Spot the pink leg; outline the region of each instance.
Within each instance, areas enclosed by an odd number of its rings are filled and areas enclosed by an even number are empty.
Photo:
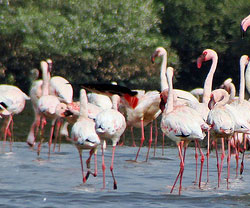
[[[224,140],[224,138],[221,138],[222,147],[221,160],[220,169],[219,180],[221,180],[222,166],[223,168],[223,162],[225,155]]]
[[[156,149],[158,137],[158,132],[157,123],[157,119],[155,119],[155,137],[154,150],[154,158],[156,154]]]
[[[184,169],[185,157],[186,153],[187,145],[188,144],[184,143],[184,149],[183,162],[183,166],[180,176],[180,181],[179,192],[179,196],[181,194],[182,186],[182,182]]]
[[[198,165],[198,155],[197,146],[197,142],[195,139],[195,154],[196,166],[196,170],[195,183],[194,181],[195,185],[197,183],[197,179]]]
[[[150,137],[148,146],[148,150],[146,158],[146,163],[148,161],[150,148],[151,148],[152,140],[152,136],[153,126],[153,122],[151,122],[150,127]]]
[[[218,151],[217,144],[217,140],[214,140],[216,153],[217,162],[217,166],[218,178],[218,189],[220,185],[220,176],[219,163]]]
[[[105,170],[106,168],[104,158],[104,153],[103,144],[101,148],[102,150],[102,164],[103,178],[103,189],[105,189]]]
[[[246,148],[246,136],[247,135],[243,134],[243,145],[244,143],[243,152],[242,159],[240,171],[240,175],[242,175],[244,168],[244,155]]]
[[[89,152],[89,157],[86,161],[86,166],[87,164],[88,171],[86,175],[86,180],[88,179],[89,175],[90,174],[94,176],[95,178],[97,175],[97,156],[96,151],[95,149],[91,149]],[[91,158],[94,153],[95,159],[95,171],[93,174],[90,169],[90,164]]]
[[[62,124],[61,119],[58,119],[56,122],[56,133],[54,141],[53,152],[55,152],[55,151],[57,140],[59,133],[60,128]]]
[[[139,155],[139,153],[145,139],[144,134],[144,130],[143,119],[141,119],[141,141],[140,146],[136,155],[136,156],[135,160],[136,162]]]
[[[113,189],[117,189],[117,183],[113,172],[113,168],[114,158],[115,150],[116,146],[113,146],[112,153],[112,159],[110,169],[113,179],[114,182]]]
[[[84,173],[83,163],[82,158],[82,150],[79,148],[78,148],[80,160],[82,173],[83,181],[83,183],[86,183],[86,179]]]
[[[40,119],[41,120],[40,123],[40,142],[37,149],[37,154],[40,155],[41,148],[43,140],[44,140],[43,136],[44,132],[44,128],[46,124],[46,120],[44,116],[41,116]]]
[[[200,147],[200,145],[198,141],[196,139],[197,143],[201,157],[201,161],[200,172],[199,184],[199,188],[201,188],[201,181],[203,168],[204,160],[205,158],[203,153]]]
[[[180,168],[179,172],[177,176],[170,192],[171,193],[172,193],[177,182],[179,178],[179,175],[180,177],[182,170],[183,172],[184,166],[184,165],[182,153],[182,143],[184,142],[179,142],[179,144],[177,144],[178,149],[179,153],[180,163]]]
[[[11,114],[8,118],[8,119],[5,129],[4,134],[3,149],[5,148],[5,143],[7,139],[8,133],[8,131],[10,131],[9,127],[10,129],[10,125],[12,121],[12,116]]]
[[[56,119],[55,118],[52,122],[50,134],[49,143],[49,150],[48,154],[50,157],[50,150],[52,142],[53,135],[55,126]]]
[[[231,142],[229,137],[228,142],[228,151],[227,164],[228,168],[227,166],[228,170],[227,173],[228,171],[227,184],[227,189],[229,189],[229,185],[230,171],[230,167],[231,153]]]
[[[207,149],[207,184],[209,181],[209,162],[210,148],[210,131],[208,131],[208,139],[207,146],[208,144]]]

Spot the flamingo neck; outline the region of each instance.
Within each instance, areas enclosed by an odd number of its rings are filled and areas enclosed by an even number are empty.
[[[172,77],[167,76],[168,86],[169,84],[168,92],[168,96],[166,105],[165,110],[166,113],[168,113],[172,111],[173,111],[174,107],[174,95],[173,88]]]
[[[113,95],[111,98],[112,102],[112,107],[113,109],[118,111],[118,107],[120,99],[121,98],[117,95]]]
[[[220,96],[220,102],[219,100],[216,104],[216,106],[223,106],[228,103],[229,99],[229,94],[224,90],[222,91],[221,92],[221,96],[220,94],[221,98]]]
[[[167,54],[164,54],[162,59],[161,68],[160,79],[161,77],[161,91],[166,90],[164,89],[168,89],[168,84],[166,76],[167,59]]]
[[[213,78],[217,65],[218,59],[217,55],[215,56],[213,56],[212,60],[212,64],[208,74],[205,81],[204,86],[203,99],[203,103],[204,103],[208,104],[210,97],[210,96],[212,89],[212,84]]]
[[[79,119],[86,118],[88,118],[87,101],[88,102],[87,98],[86,91],[82,89],[80,93],[80,106]]]
[[[248,93],[250,93],[250,64],[248,64],[245,72],[245,83]]]
[[[49,95],[49,83],[50,75],[48,71],[47,70],[43,70],[42,75],[43,79],[42,90],[42,95],[44,96]]]
[[[230,95],[229,99],[230,101],[234,100],[236,92],[236,91],[235,87],[233,83],[230,83],[229,86],[230,93],[229,91]]]
[[[243,101],[245,97],[245,66],[241,61],[240,63],[240,84],[239,97],[239,101],[240,103],[243,102]]]

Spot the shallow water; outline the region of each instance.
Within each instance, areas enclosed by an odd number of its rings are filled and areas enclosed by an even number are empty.
[[[235,160],[233,155],[231,159],[231,176],[229,190],[226,185],[227,169],[226,158],[224,159],[221,186],[217,189],[217,173],[216,160],[214,152],[211,153],[209,176],[211,181],[206,185],[206,159],[204,164],[203,181],[201,189],[193,182],[195,178],[195,168],[194,149],[191,147],[187,150],[183,180],[183,189],[181,197],[178,194],[179,183],[172,194],[169,193],[177,174],[179,170],[179,161],[176,147],[166,147],[163,156],[160,147],[157,149],[155,158],[151,150],[149,161],[144,163],[147,151],[147,147],[143,147],[137,163],[129,161],[134,159],[138,147],[118,146],[115,154],[114,171],[118,185],[118,190],[113,190],[113,181],[109,169],[111,158],[112,147],[108,146],[105,153],[106,171],[106,189],[102,191],[102,178],[101,159],[100,150],[98,153],[98,177],[90,176],[86,184],[82,184],[79,156],[75,147],[70,144],[61,144],[61,151],[53,153],[48,158],[48,147],[46,143],[43,145],[41,154],[38,158],[36,151],[32,150],[23,142],[14,142],[12,152],[9,152],[9,146],[6,144],[5,152],[0,148],[0,207],[7,207],[112,207],[116,206],[121,207],[210,207],[250,207],[250,160],[249,151],[245,156],[245,168],[243,174],[236,178],[235,169]],[[84,161],[89,156],[86,150],[83,154]],[[93,160],[90,166],[94,167]]]

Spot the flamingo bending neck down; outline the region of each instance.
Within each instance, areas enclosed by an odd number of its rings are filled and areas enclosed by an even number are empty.
[[[248,15],[248,16],[244,18],[241,22],[241,26],[243,31],[246,32],[247,29],[250,25],[250,15]]]
[[[201,154],[202,152],[200,146],[198,142],[204,139],[205,135],[204,131],[207,131],[209,127],[208,126],[197,111],[185,105],[174,105],[175,100],[174,96],[172,80],[173,76],[173,68],[168,67],[167,74],[167,78],[169,86],[168,93],[167,103],[162,115],[161,128],[164,134],[172,140],[176,142],[178,148],[180,160],[180,169],[173,186],[171,190],[171,194],[173,192],[176,182],[180,178],[179,194],[181,194],[183,173],[184,171],[184,165],[186,149],[190,141],[195,140],[198,144]],[[204,157],[201,161],[201,169],[200,175],[199,186],[200,188],[201,180],[202,170],[204,159]],[[184,146],[184,151],[182,154],[182,149]]]

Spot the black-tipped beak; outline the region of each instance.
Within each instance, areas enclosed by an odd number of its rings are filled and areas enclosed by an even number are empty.
[[[69,110],[67,110],[63,113],[65,117],[67,117],[73,115],[73,113]]]

